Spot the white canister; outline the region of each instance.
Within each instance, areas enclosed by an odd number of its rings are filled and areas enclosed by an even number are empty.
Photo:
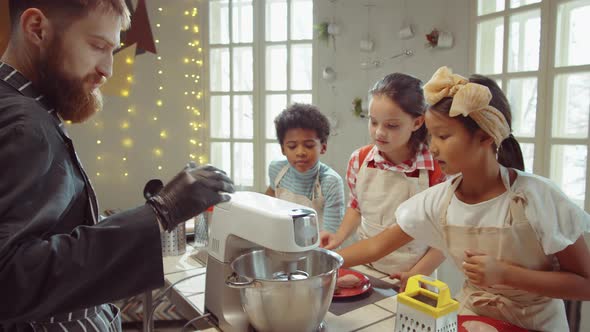
[[[439,31],[438,41],[436,47],[439,48],[451,48],[453,45],[453,37],[452,33],[448,32],[441,31],[440,33]]]
[[[368,39],[364,39],[360,41],[360,50],[365,52],[369,52],[373,51],[374,47],[374,43],[372,40]]]
[[[400,39],[408,39],[413,37],[414,35],[413,27],[410,25],[404,27],[399,30],[399,35]]]

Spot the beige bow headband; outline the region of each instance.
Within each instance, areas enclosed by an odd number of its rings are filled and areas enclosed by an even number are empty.
[[[448,67],[444,66],[436,71],[432,77],[424,86],[424,93],[426,101],[429,105],[434,105],[444,98],[449,97],[453,98],[450,111],[449,116],[454,117],[460,114],[464,116],[470,116],[479,126],[483,130],[493,138],[497,147],[500,147],[502,141],[510,135],[510,128],[503,114],[494,107],[489,105],[492,96],[489,88],[483,85],[475,83],[471,83],[465,78],[452,72]]]

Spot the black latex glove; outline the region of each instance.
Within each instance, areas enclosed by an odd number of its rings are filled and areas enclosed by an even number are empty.
[[[208,208],[221,202],[225,202],[230,200],[230,196],[222,192],[230,193],[234,192],[233,181],[222,171],[210,165],[198,167],[192,162],[179,173],[157,194],[149,198],[147,202],[153,207],[161,221],[164,228],[169,231],[175,228],[177,224],[197,215],[204,211]]]

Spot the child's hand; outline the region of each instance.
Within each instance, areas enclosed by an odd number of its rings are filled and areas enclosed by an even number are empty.
[[[399,286],[399,292],[401,292],[405,291],[406,284],[409,277],[413,276],[414,274],[410,272],[401,272],[399,273],[394,273],[389,276],[390,279],[397,279],[400,281]]]
[[[326,231],[321,231],[320,234],[320,247],[323,248],[331,250],[336,248],[340,245],[342,241],[337,238],[336,234],[330,233]]]
[[[462,265],[465,273],[470,282],[478,286],[490,286],[502,283],[503,279],[505,263],[502,262],[488,255],[478,252],[470,250],[465,250],[465,259]]]

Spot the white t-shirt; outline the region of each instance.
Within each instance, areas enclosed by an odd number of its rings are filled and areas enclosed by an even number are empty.
[[[585,232],[590,232],[590,215],[571,201],[567,197],[555,184],[545,178],[516,170],[518,176],[511,187],[513,192],[522,192],[527,200],[525,213],[546,255],[551,255],[561,251],[573,243]],[[451,184],[452,179],[430,188],[412,197],[400,205],[396,212],[397,222],[404,231],[416,240],[446,252],[446,247],[440,224],[440,215],[443,209],[443,201]],[[494,198],[487,201],[475,204],[466,204],[453,195],[447,214],[447,224],[452,225],[461,225],[481,227],[500,226],[504,224],[505,219],[509,217],[509,207],[510,195],[506,192]]]

